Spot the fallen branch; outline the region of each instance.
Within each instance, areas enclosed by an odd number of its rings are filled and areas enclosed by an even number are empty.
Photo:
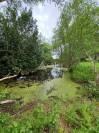
[[[0,82],[5,80],[12,79],[13,79],[17,77],[17,75],[12,75],[14,76],[7,76],[3,78],[0,79]]]
[[[8,106],[13,104],[17,101],[15,100],[3,100],[5,101],[0,101],[0,105],[4,106],[2,105],[4,105]]]

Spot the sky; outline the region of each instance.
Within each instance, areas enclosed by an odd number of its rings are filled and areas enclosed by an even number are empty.
[[[6,8],[6,2],[1,2],[0,5],[0,10],[2,10],[5,6]]]
[[[46,40],[50,42],[53,35],[53,30],[56,26],[59,19],[60,13],[60,12],[57,6],[56,7],[54,3],[50,3],[52,4],[46,2],[43,4],[40,3],[39,5],[35,6],[31,5],[33,12],[34,19],[35,18],[37,19],[37,23],[39,31],[39,33],[41,33]],[[2,9],[6,6],[6,2],[2,2],[0,5],[0,9]],[[26,6],[24,3],[23,6]],[[98,0],[95,1],[99,2]]]
[[[39,31],[47,41],[50,41],[53,35],[53,29],[56,27],[60,14],[58,7],[53,3],[51,3],[51,4],[46,2],[43,4],[41,3],[35,6],[32,5],[31,7],[32,7],[34,19],[35,18],[37,19],[37,23]],[[6,2],[2,2],[0,5],[0,9],[2,9],[6,6]]]
[[[38,22],[37,23],[39,27],[39,31],[43,34],[42,35],[48,39],[51,39],[53,35],[53,30],[56,26],[59,18],[59,13],[60,15],[58,7],[55,6],[54,3],[50,4],[46,3],[44,5],[40,4],[39,5],[34,7],[33,10],[34,17],[36,18]]]

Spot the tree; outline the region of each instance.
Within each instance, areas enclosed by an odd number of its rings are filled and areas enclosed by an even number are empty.
[[[46,65],[50,65],[53,61],[51,51],[52,53],[52,46],[50,44],[46,43],[42,43],[41,45],[42,57],[43,63]]]
[[[1,14],[0,21],[0,32],[1,30],[0,37],[0,49],[1,47],[0,54],[0,75],[4,75],[10,73],[15,73],[21,70],[24,71],[32,71],[37,67],[40,65],[42,59],[41,56],[41,52],[39,44],[38,33],[37,24],[36,26],[36,21],[32,16],[32,12],[31,10],[23,9],[22,11],[21,4],[21,3],[14,1],[16,2],[10,3],[8,4],[5,14],[0,13]],[[21,12],[18,12],[18,9],[21,8]]]
[[[31,3],[32,1],[33,4],[37,4],[39,2],[45,2],[45,0],[24,0],[24,2]],[[58,5],[64,3],[64,0],[49,0],[49,2],[53,2],[57,4]],[[3,2],[8,0],[0,0],[0,2]],[[16,1],[14,0],[9,0],[12,1]]]
[[[57,30],[57,34],[54,35],[58,38],[56,39],[61,41],[57,41],[56,40],[54,36],[54,42],[56,41],[56,43],[55,44],[60,42],[61,43],[57,45],[58,47],[62,45],[64,45],[63,58],[68,59],[66,60],[65,60],[68,67],[71,68],[81,60],[81,58],[85,58],[88,57],[93,63],[94,61],[94,59],[92,59],[92,56],[95,52],[98,47],[99,50],[98,41],[98,37],[97,39],[98,33],[98,19],[97,14],[98,8],[96,4],[92,1],[86,0],[74,0],[68,4],[66,3],[61,14],[59,25]]]

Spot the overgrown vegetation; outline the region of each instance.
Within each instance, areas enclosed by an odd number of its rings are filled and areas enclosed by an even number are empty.
[[[83,96],[84,95],[90,99],[90,100],[94,99],[98,99],[99,101],[99,86],[98,86],[94,83],[85,83],[85,85],[84,83],[82,87],[84,90],[83,94],[84,92]]]
[[[92,133],[90,132],[98,133],[99,129],[99,117],[96,116],[96,106],[91,104],[81,103],[83,104],[79,103],[75,103],[77,104],[71,105],[69,106],[65,113],[65,119],[69,126],[72,127],[73,131],[72,129],[72,133],[78,133],[78,132],[82,133],[86,132],[87,133]]]
[[[57,107],[57,105],[56,105],[51,109],[53,110],[49,112],[45,112],[43,107],[41,106],[43,105],[36,107],[32,112],[20,120],[16,120],[9,115],[8,114],[4,114],[0,113],[0,131],[6,133],[15,133],[13,132],[20,133],[18,132],[23,133],[32,133],[30,132],[37,133],[43,133],[48,131],[49,132],[55,132],[53,131],[57,132],[58,126],[59,115],[59,111]],[[10,122],[9,124],[9,120],[10,118]]]
[[[95,57],[96,53],[99,53],[99,49],[98,42],[99,41],[98,34],[98,30],[97,32],[98,27],[98,23],[99,19],[97,18],[98,8],[97,4],[96,4],[95,0],[90,1],[86,0],[72,0],[74,1],[66,2],[66,3],[61,13],[60,19],[57,27],[54,32],[53,41],[54,46],[53,44],[54,49],[55,49],[60,52],[60,59],[62,64],[63,64],[70,69],[71,69],[82,60],[86,60],[87,57],[93,64],[93,66],[95,61],[96,63],[96,59]]]
[[[10,97],[10,94],[7,90],[3,89],[5,90],[1,89],[0,90],[0,101],[7,99],[11,98]]]
[[[0,133],[99,133],[99,88],[98,84],[99,80],[99,65],[97,56],[99,55],[99,48],[98,41],[99,43],[98,30],[99,25],[98,20],[98,7],[94,0],[74,0],[67,2],[61,2],[64,3],[59,22],[57,27],[55,30],[53,38],[53,49],[59,52],[60,56],[56,61],[65,67],[63,71],[68,70],[68,72],[64,72],[63,77],[56,79],[46,79],[49,80],[42,83],[45,79],[45,75],[35,71],[35,74],[41,74],[40,81],[41,82],[37,81],[38,77],[34,77],[34,80],[29,80],[29,76],[32,75],[33,71],[39,68],[39,66],[49,65],[53,63],[52,55],[51,54],[52,50],[52,46],[47,43],[42,41],[40,38],[36,20],[34,19],[31,8],[28,10],[23,8],[22,3],[18,0],[13,0],[8,3],[6,8],[4,12],[0,12],[0,78],[6,75],[12,75],[20,73],[24,74],[28,77],[17,77],[18,81],[14,81],[10,83],[10,81],[0,84]],[[28,2],[32,1],[34,3],[43,2],[46,0],[23,0]],[[51,0],[58,5],[60,4],[60,0]],[[11,100],[16,102],[12,104],[8,102]],[[73,82],[78,80],[78,83]]]
[[[94,81],[96,77],[96,75],[93,69],[93,64],[89,62],[82,62],[78,64],[73,68],[72,77],[74,80],[83,82],[86,81]],[[99,69],[99,63],[96,63],[96,67],[98,71]]]
[[[14,73],[18,73],[20,70],[25,71],[31,71],[39,65],[40,65],[41,61],[41,53],[39,45],[38,30],[36,23],[36,21],[32,16],[32,12],[31,10],[27,10],[22,8],[21,2],[14,1],[10,3],[7,6],[5,13],[0,12],[0,58],[0,75],[6,75],[10,73],[12,74]],[[17,11],[20,10],[20,13]]]
[[[23,8],[21,1],[17,1],[15,0],[10,3],[10,1],[7,5],[5,12],[0,12],[0,75],[1,77],[8,74],[14,74],[20,72],[20,71],[25,73],[34,71],[41,63],[43,61],[50,64],[51,62],[51,54],[50,49],[45,43],[42,47],[41,42],[39,35],[37,24],[36,25],[37,20],[33,18],[32,10],[30,9]],[[46,49],[47,51],[49,53],[46,53]]]
[[[52,51],[52,46],[47,43],[42,43],[41,46],[42,54],[42,58],[43,62],[41,62],[45,65],[49,65],[52,64],[53,61],[51,53]]]

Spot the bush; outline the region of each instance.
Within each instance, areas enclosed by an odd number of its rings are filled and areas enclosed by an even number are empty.
[[[11,98],[10,97],[10,93],[6,90],[0,90],[0,101],[3,100]]]
[[[98,100],[99,96],[99,87],[93,83],[89,83],[85,84],[81,87],[86,90],[85,91],[84,94],[85,92],[84,96],[85,95],[91,99],[94,98],[96,99],[97,98]]]
[[[65,119],[70,126],[74,128],[80,128],[85,127],[90,128],[91,126],[91,116],[89,112],[89,108],[87,104],[83,105],[85,104],[77,104],[73,106],[68,106],[70,107],[66,110],[65,115]]]
[[[95,80],[95,74],[94,73],[92,64],[89,62],[82,62],[78,64],[74,67],[72,74],[72,78],[77,81],[91,81]],[[99,63],[96,64],[97,69],[99,69]]]
[[[98,133],[99,129],[98,131],[98,128],[92,128],[88,129],[86,128],[82,128],[80,129],[75,129],[71,132],[74,133]]]
[[[57,108],[57,106],[53,107],[53,110],[50,112],[46,113],[43,108],[42,106],[39,106],[33,110],[28,116],[26,116],[20,120],[15,119],[9,115],[7,114],[0,114],[0,131],[3,133],[40,133],[49,132],[47,131],[52,132],[56,131],[57,133],[58,128],[59,112]],[[10,123],[9,121],[10,119]]]
[[[67,110],[66,108],[65,115],[65,120],[66,122],[72,130],[72,133],[98,133],[99,127],[99,117],[96,116],[97,109],[96,109],[95,105],[90,104],[92,105],[87,104],[83,103],[85,104],[78,103],[77,104],[71,105],[70,104]]]

